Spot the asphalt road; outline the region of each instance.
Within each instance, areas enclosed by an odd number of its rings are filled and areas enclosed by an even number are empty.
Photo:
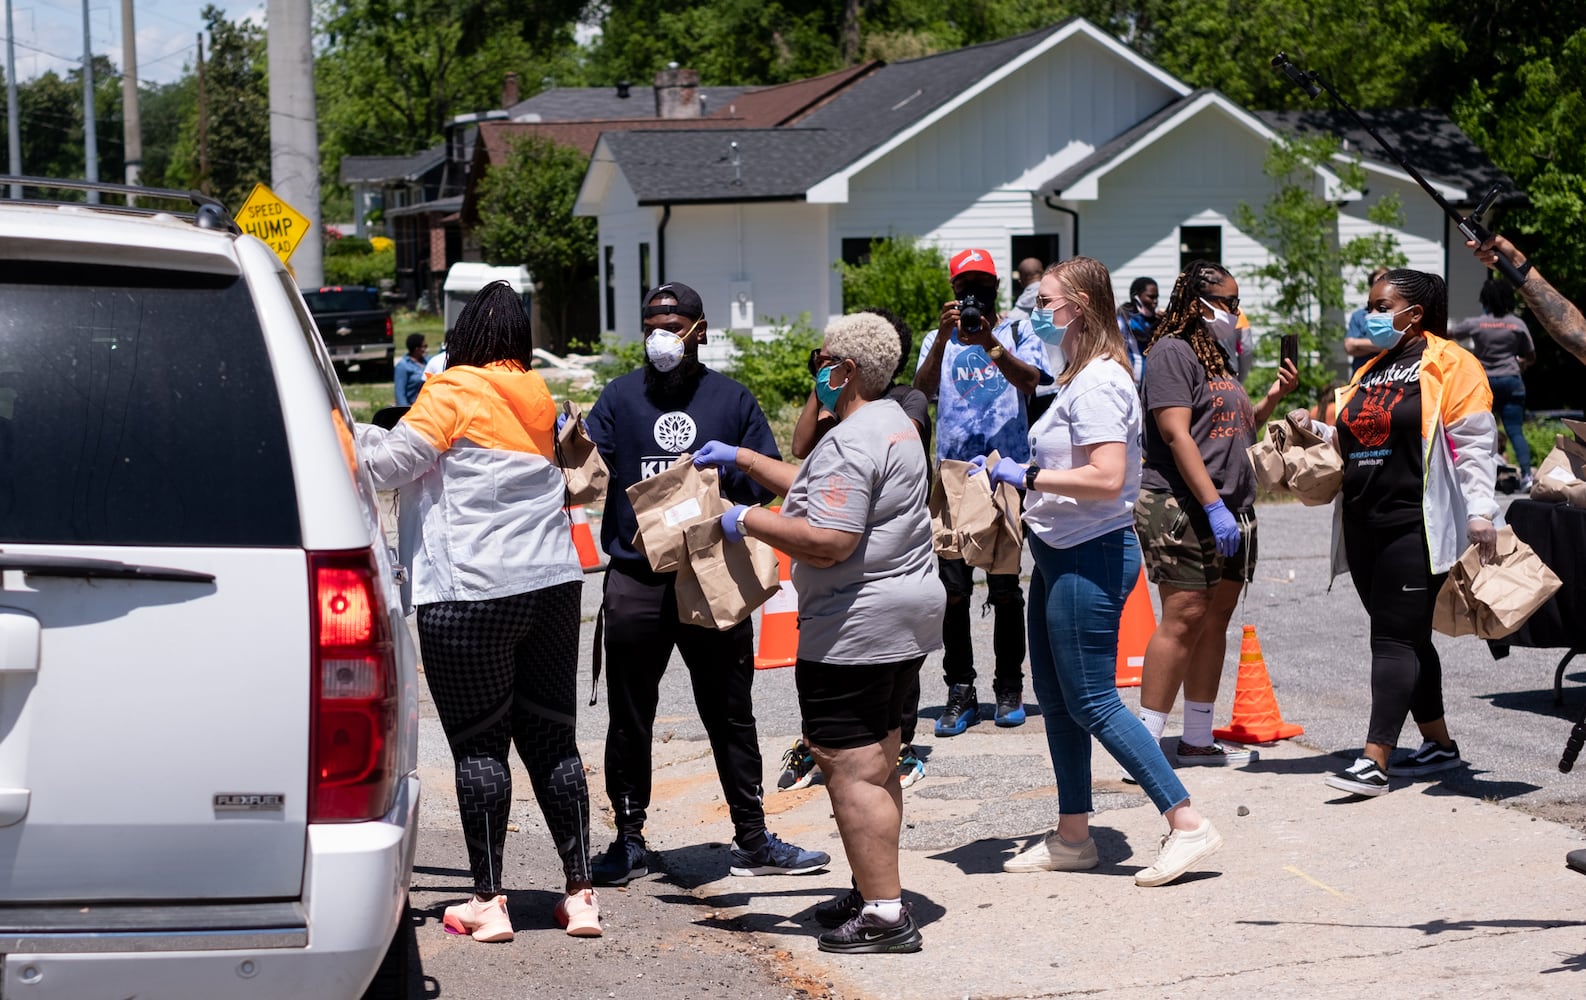
[[[425,691],[420,749],[426,796],[412,897],[425,978],[421,996],[453,998],[516,997],[781,998],[870,995],[842,990],[813,963],[790,960],[783,934],[809,935],[815,928],[755,914],[762,906],[801,907],[829,898],[834,879],[719,880],[724,873],[729,830],[682,663],[675,659],[663,686],[656,730],[656,786],[650,842],[665,873],[621,890],[604,890],[607,936],[597,940],[568,939],[550,923],[560,874],[526,779],[518,769],[505,875],[519,937],[509,946],[484,946],[440,933],[440,911],[466,894],[468,884],[451,791],[449,754]],[[1283,715],[1306,732],[1250,771],[1281,774],[1288,794],[1333,799],[1320,776],[1353,759],[1362,743],[1370,698],[1366,616],[1347,577],[1327,581],[1329,509],[1277,503],[1259,510],[1261,561],[1248,597],[1232,623],[1217,722],[1225,725],[1231,712],[1241,623],[1255,625]],[[1561,775],[1556,764],[1575,712],[1586,698],[1586,662],[1567,674],[1565,707],[1554,708],[1551,681],[1559,650],[1518,650],[1496,662],[1483,641],[1438,636],[1450,728],[1471,766],[1440,781],[1435,793],[1491,802],[1586,830],[1586,771]],[[929,730],[944,693],[935,656],[926,664],[920,742],[929,777],[907,794],[925,806],[904,832],[904,850],[973,871],[1001,864],[987,848],[1051,825],[1050,772],[1030,727],[1003,731],[984,723],[954,741],[935,741]],[[771,670],[756,675],[756,707],[768,785],[774,785],[780,753],[800,731],[791,670]],[[816,790],[767,796],[770,827],[793,841],[841,854]],[[579,735],[590,777],[593,849],[603,850],[612,832],[599,772],[606,719],[602,704],[580,708]],[[1097,811],[1139,810],[1143,797],[1112,779],[1104,754],[1097,763]],[[599,576],[589,576],[585,588],[581,684],[588,691],[593,617],[599,602]],[[992,619],[974,617],[977,651],[989,661]],[[1401,746],[1419,745],[1413,725],[1407,725]],[[1131,850],[1124,844],[1101,843],[1103,855]],[[959,992],[953,984],[933,983],[931,993]],[[1251,784],[1239,770],[1216,778]],[[1125,704],[1136,705],[1135,690],[1124,689]]]

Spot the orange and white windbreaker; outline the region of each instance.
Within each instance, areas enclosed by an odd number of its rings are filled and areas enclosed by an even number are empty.
[[[1467,522],[1471,516],[1496,520],[1500,510],[1495,498],[1496,469],[1496,423],[1492,413],[1492,396],[1485,372],[1478,359],[1453,341],[1428,333],[1417,376],[1421,392],[1423,463],[1423,514],[1431,573],[1446,573],[1468,545]],[[1348,569],[1342,539],[1342,497],[1335,505],[1331,574],[1335,576]],[[1361,380],[1384,355],[1378,355],[1356,372],[1350,383],[1335,392],[1336,412],[1342,413]]]
[[[391,432],[371,425],[358,425],[359,453],[379,489],[405,488],[415,482],[419,536],[400,547],[411,552],[414,604],[495,599],[582,579],[582,573],[563,510],[564,476],[554,457],[556,406],[542,377],[508,361],[483,367],[455,366],[428,380],[410,410]]]

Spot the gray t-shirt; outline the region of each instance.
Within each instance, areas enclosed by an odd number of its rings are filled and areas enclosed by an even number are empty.
[[[1205,369],[1189,344],[1178,336],[1158,340],[1148,357],[1142,388],[1145,431],[1145,465],[1142,481],[1143,489],[1172,492],[1181,502],[1198,505],[1178,469],[1171,450],[1157,426],[1154,410],[1171,407],[1189,407],[1191,438],[1196,442],[1206,469],[1221,498],[1232,512],[1252,509],[1256,490],[1254,471],[1247,453],[1255,438],[1254,411],[1245,389],[1225,370],[1209,381]]]
[[[1141,472],[1141,408],[1130,371],[1109,358],[1094,359],[1065,386],[1061,387],[1052,405],[1030,431],[1032,459],[1044,469],[1069,470],[1086,464],[1084,449],[1104,443],[1119,442],[1126,446],[1125,479],[1119,496],[1110,500],[1089,499],[1079,500],[1058,494],[1032,491],[1026,493],[1023,521],[1033,535],[1052,548],[1070,548],[1134,523],[1133,510],[1139,491]]]
[[[825,569],[794,561],[791,576],[798,599],[799,630],[798,655],[801,659],[834,664],[883,664],[919,657],[940,648],[946,594],[938,578],[932,544],[924,450],[917,429],[896,403],[886,398],[866,404],[823,435],[799,470],[783,504],[783,516],[804,516],[812,525],[862,534],[850,558]]]
[[[1535,354],[1535,347],[1527,324],[1517,316],[1511,314],[1500,317],[1485,315],[1460,320],[1450,325],[1449,335],[1456,338],[1469,338],[1472,343],[1472,351],[1481,362],[1489,377],[1520,376],[1519,357]]]

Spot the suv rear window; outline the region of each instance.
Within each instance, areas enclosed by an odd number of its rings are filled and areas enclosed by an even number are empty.
[[[0,542],[284,547],[300,545],[295,488],[280,403],[253,300],[242,278],[179,271],[9,260],[0,272]]]
[[[381,309],[377,289],[360,287],[336,287],[302,291],[304,298],[311,311],[317,313],[366,311]]]

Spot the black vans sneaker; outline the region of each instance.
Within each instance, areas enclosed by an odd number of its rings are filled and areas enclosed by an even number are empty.
[[[922,938],[910,914],[909,907],[905,905],[900,923],[893,925],[882,924],[874,915],[861,912],[837,928],[819,935],[817,948],[824,952],[856,954],[865,953],[916,953],[922,948]]]
[[[840,927],[860,914],[864,905],[864,898],[855,886],[842,897],[817,906],[814,912],[815,918],[821,926],[834,929]]]
[[[1397,763],[1390,763],[1390,772],[1397,777],[1421,777],[1460,767],[1465,763],[1460,756],[1457,743],[1452,741],[1448,747],[1442,747],[1434,741],[1427,740],[1413,754]]]
[[[1325,782],[1328,786],[1358,795],[1372,797],[1378,796],[1390,790],[1387,775],[1370,758],[1360,757],[1353,765],[1326,778]]]

